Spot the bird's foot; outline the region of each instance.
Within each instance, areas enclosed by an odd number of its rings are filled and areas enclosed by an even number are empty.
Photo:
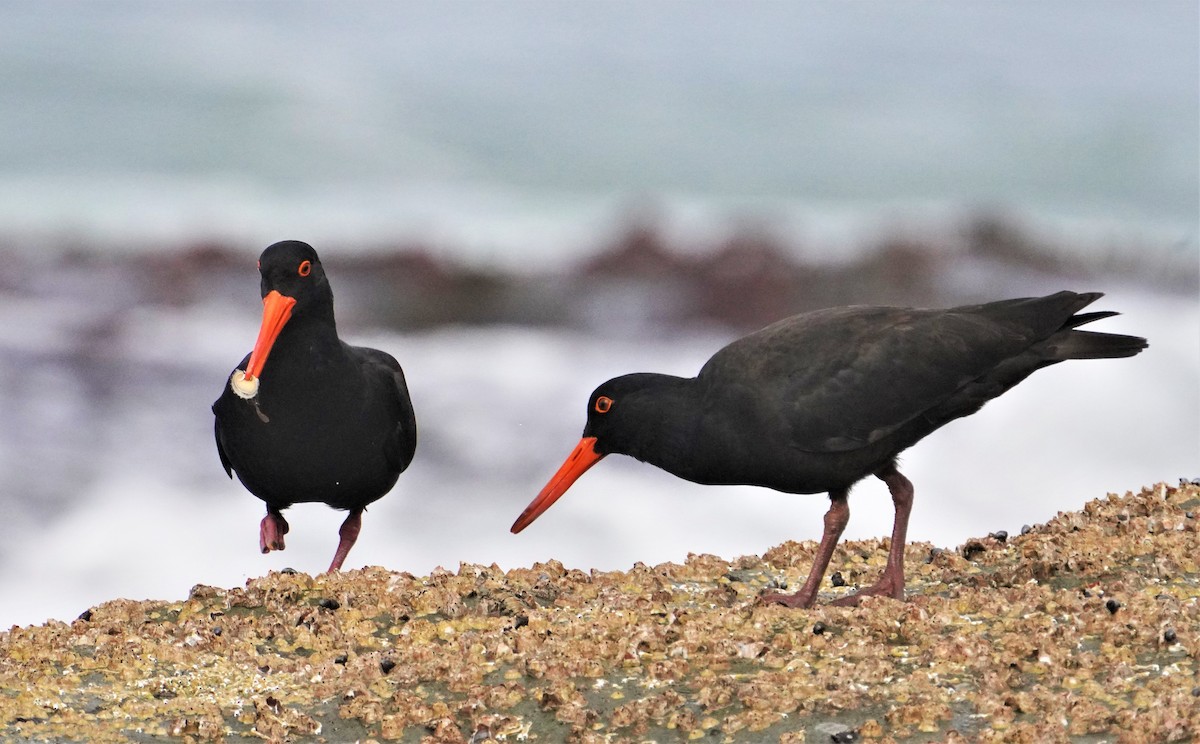
[[[772,592],[761,594],[758,600],[764,604],[778,604],[792,608],[807,608],[811,607],[815,599],[815,594],[799,591],[791,594]]]
[[[830,603],[833,606],[858,606],[863,598],[869,596],[884,596],[900,601],[905,601],[904,581],[902,577],[896,577],[885,573],[878,582],[869,587],[860,590],[853,594],[838,599]]]
[[[274,550],[285,550],[284,536],[289,530],[289,525],[281,514],[277,512],[268,512],[260,524],[260,546],[262,553],[266,554]]]

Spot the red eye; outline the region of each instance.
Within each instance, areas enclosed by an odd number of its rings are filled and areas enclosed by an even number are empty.
[[[312,265],[310,260],[305,260],[300,263],[298,270],[298,274],[303,277],[308,276],[311,272]]]
[[[606,396],[599,396],[595,402],[594,407],[595,411],[602,414],[608,412],[611,408],[613,403],[612,399]]]

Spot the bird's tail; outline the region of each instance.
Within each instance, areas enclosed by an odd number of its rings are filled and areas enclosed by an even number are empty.
[[[1082,325],[1120,314],[1111,310],[1074,314],[1066,320],[1056,337],[1055,349],[1057,358],[1061,360],[1074,359],[1088,359],[1117,358],[1134,356],[1148,347],[1148,339],[1129,335],[1072,330]],[[1090,293],[1080,297],[1086,297],[1088,303],[1099,297],[1100,293]]]
[[[1117,358],[1134,356],[1148,347],[1148,341],[1144,338],[1126,335],[1072,330],[1064,334],[1056,349],[1058,358],[1064,359],[1090,359]]]

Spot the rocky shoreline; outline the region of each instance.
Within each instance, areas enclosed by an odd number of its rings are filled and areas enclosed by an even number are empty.
[[[762,589],[801,582],[816,544],[787,542],[758,557],[691,556],[683,564],[637,565],[625,572],[585,572],[550,562],[507,571],[472,564],[422,577],[375,568],[316,576],[276,572],[233,589],[199,586],[179,602],[114,600],[84,612],[80,619],[0,632],[0,735],[7,741],[397,741],[430,743],[689,741],[737,742],[922,741],[1191,741],[1200,731],[1200,486],[1186,482],[1101,498],[1014,537],[997,533],[946,551],[918,542],[907,547],[910,601],[870,599],[857,608],[817,607],[805,612],[756,602]],[[822,602],[869,583],[882,567],[887,540],[844,543],[834,555]]]

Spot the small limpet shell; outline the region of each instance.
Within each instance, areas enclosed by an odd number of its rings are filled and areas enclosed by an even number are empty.
[[[230,380],[230,386],[233,392],[240,397],[247,400],[254,398],[258,393],[259,382],[257,377],[251,377],[246,374],[244,370],[238,369],[232,374]]]

